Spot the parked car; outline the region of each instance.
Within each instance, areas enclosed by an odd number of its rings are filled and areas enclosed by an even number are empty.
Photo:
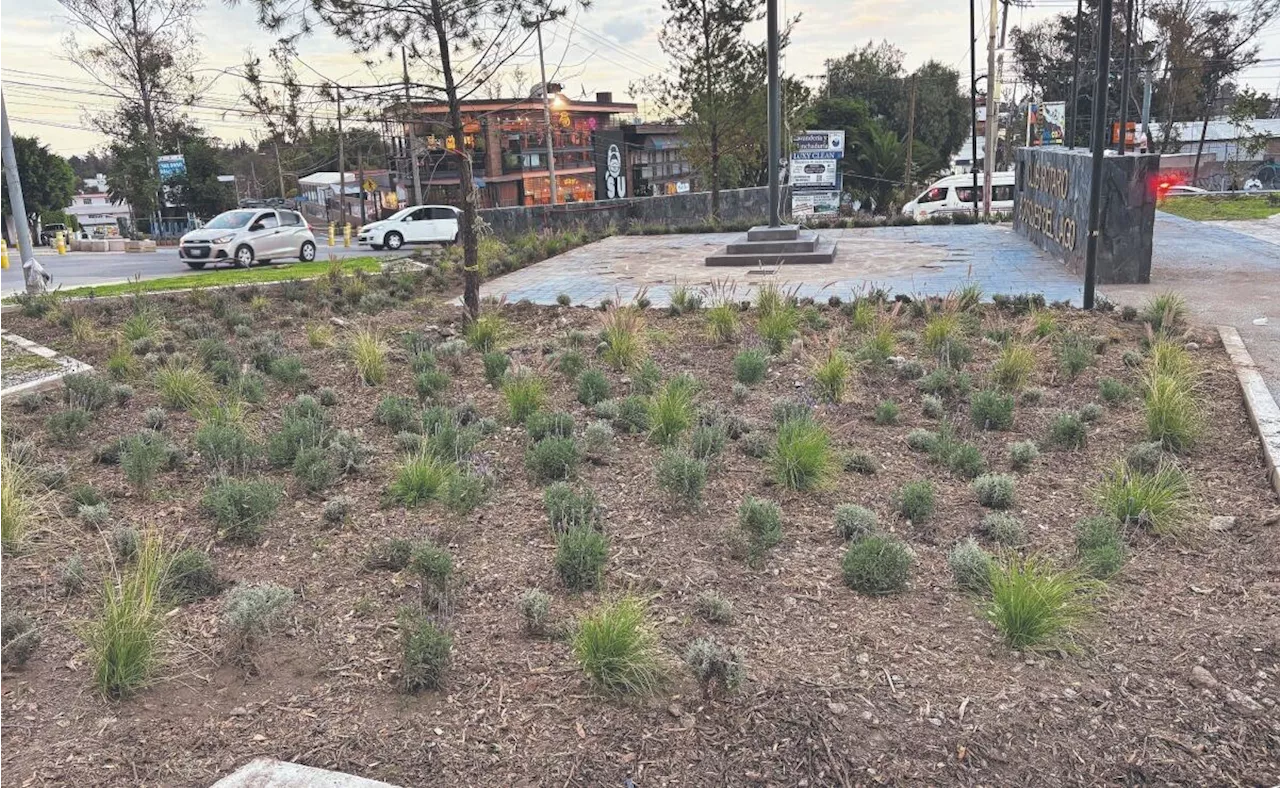
[[[357,238],[357,243],[378,250],[385,248],[396,250],[408,243],[453,243],[458,239],[460,210],[451,206],[439,205],[405,207],[386,219],[373,222],[362,227]]]
[[[200,269],[212,261],[228,261],[237,267],[247,267],[256,262],[267,262],[273,259],[296,258],[304,262],[314,261],[316,254],[316,246],[312,231],[304,217],[295,211],[267,209],[237,209],[222,213],[199,229],[182,235],[179,246],[179,257],[191,268]]]
[[[46,246],[50,246],[54,244],[57,233],[62,232],[65,238],[69,238],[68,229],[66,225],[62,223],[51,223],[43,225],[39,237],[39,245]]]
[[[1174,184],[1163,190],[1164,196],[1190,195],[1196,194],[1206,194],[1207,190],[1187,184]]]
[[[975,200],[972,173],[945,177],[937,181],[913,200],[903,206],[902,213],[920,220],[939,214],[972,212]],[[992,182],[992,212],[1011,212],[1013,208],[1015,181],[1015,172],[994,172]],[[976,201],[981,202],[984,176],[979,172]]]

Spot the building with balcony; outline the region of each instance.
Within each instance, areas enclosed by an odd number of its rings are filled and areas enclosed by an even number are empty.
[[[113,235],[119,233],[129,223],[131,208],[127,203],[112,203],[105,191],[104,179],[104,193],[81,192],[73,197],[70,205],[65,208],[65,213],[75,218],[81,229],[89,233],[96,233],[100,235]]]
[[[551,84],[551,130],[546,128],[541,97],[468,101],[463,104],[463,150],[469,155],[480,208],[546,204],[551,201],[546,141],[549,132],[554,150],[559,201],[571,202],[605,199],[606,191],[628,195],[623,138],[618,126],[618,115],[633,115],[637,108],[634,103],[614,102],[611,93],[597,93],[595,101],[572,100],[561,94],[557,85]],[[412,171],[409,144],[409,128],[413,128],[424,203],[456,204],[459,199],[459,148],[449,129],[447,103],[414,101],[385,108],[383,120],[397,192],[402,199],[412,199]]]
[[[622,129],[628,157],[628,171],[631,175],[632,190],[633,196],[655,196],[682,193],[696,190],[696,177],[692,166],[687,159],[686,149],[687,141],[680,135],[681,128],[678,124],[655,123],[651,124],[623,124]]]

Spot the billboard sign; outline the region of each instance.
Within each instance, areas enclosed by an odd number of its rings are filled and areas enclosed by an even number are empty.
[[[1028,108],[1028,143],[1032,146],[1064,145],[1065,115],[1065,102],[1046,102],[1044,103],[1031,103]]]
[[[827,157],[842,158],[845,146],[845,132],[841,130],[806,130],[798,133],[793,139],[795,153],[824,153]]]
[[[157,157],[158,173],[162,182],[167,181],[175,177],[179,177],[186,174],[185,161],[185,157],[181,154],[172,154],[168,155],[162,155]]]
[[[809,191],[801,193],[792,192],[792,217],[834,215],[838,213],[841,199],[841,191]]]
[[[790,183],[793,190],[802,191],[832,191],[838,189],[838,160],[834,158],[823,159],[804,159],[792,161],[790,172]]]

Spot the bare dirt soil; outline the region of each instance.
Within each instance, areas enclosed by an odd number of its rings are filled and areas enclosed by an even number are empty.
[[[21,553],[4,558],[4,608],[33,616],[44,637],[28,664],[3,674],[3,767],[7,785],[207,785],[258,755],[275,757],[406,785],[621,785],[628,775],[640,786],[796,785],[1270,785],[1280,782],[1280,538],[1259,455],[1229,362],[1209,332],[1195,332],[1209,430],[1180,461],[1191,477],[1197,512],[1192,535],[1178,539],[1132,533],[1130,559],[1102,596],[1074,654],[1023,653],[1007,648],[975,599],[955,587],[945,557],[958,538],[976,533],[983,511],[965,481],[905,447],[913,427],[930,427],[914,384],[873,368],[858,371],[846,402],[817,408],[843,450],[867,450],[880,466],[873,476],[844,472],[826,489],[801,494],[771,484],[763,463],[730,444],[712,471],[702,508],[691,512],[673,504],[654,483],[656,448],[642,436],[619,434],[611,461],[579,466],[577,482],[595,489],[605,506],[610,552],[602,593],[566,593],[551,564],[555,543],[541,505],[541,488],[522,466],[527,432],[508,423],[500,395],[485,383],[478,353],[467,354],[443,401],[470,402],[503,425],[479,446],[499,479],[488,501],[462,518],[434,504],[412,509],[383,503],[398,458],[390,431],[372,421],[376,402],[388,392],[413,396],[412,374],[399,344],[385,385],[363,387],[341,345],[312,349],[302,327],[329,321],[330,309],[263,291],[252,330],[279,329],[319,386],[336,388],[335,425],[361,431],[372,452],[368,469],[312,496],[286,470],[254,469],[289,489],[262,543],[248,548],[223,543],[197,503],[209,478],[193,452],[194,417],[171,410],[165,431],[189,456],[142,498],[113,466],[93,463],[94,446],[143,428],[143,412],[160,401],[148,375],[135,380],[132,401],[100,411],[81,442],[69,448],[52,442],[43,425],[60,401],[28,413],[5,403],[6,443],[23,434],[37,442],[41,462],[68,465],[67,489],[89,482],[107,496],[115,522],[158,528],[168,542],[208,549],[225,584],[281,582],[298,594],[289,626],[259,649],[252,672],[225,659],[220,596],[172,610],[165,666],[149,687],[124,702],[97,696],[80,630],[98,609],[101,583],[111,572],[105,532],[82,526],[69,503]],[[639,700],[603,695],[583,676],[565,640],[523,635],[514,600],[529,586],[552,592],[556,620],[567,623],[601,599],[627,593],[643,596],[672,668],[660,693]],[[1033,549],[1070,564],[1075,520],[1096,512],[1089,488],[1146,433],[1139,404],[1108,407],[1081,451],[1047,451],[1017,478],[1016,513],[1026,521]],[[370,546],[388,538],[426,535],[449,547],[461,578],[452,615],[453,662],[444,690],[409,696],[400,691],[399,609],[418,597],[414,579],[363,567]],[[1056,311],[1060,325],[1109,340],[1094,366],[1072,381],[1059,372],[1048,343],[1037,346],[1039,404],[1019,403],[1011,432],[973,431],[964,399],[948,401],[948,415],[995,470],[1008,471],[1007,443],[1045,437],[1052,416],[1097,401],[1100,377],[1137,381],[1121,354],[1138,346],[1142,329],[1112,316]],[[649,350],[667,376],[688,370],[703,383],[699,404],[769,429],[772,402],[811,388],[808,357],[778,359],[744,404],[733,403],[731,358],[753,340],[754,315],[744,313],[745,338],[722,346],[707,341],[701,316],[648,313]],[[843,586],[832,509],[841,502],[867,505],[916,552],[908,590],[899,596],[864,597]],[[94,323],[99,339],[81,344],[57,321],[6,314],[6,328],[103,368],[130,304],[119,300],[69,307]],[[512,359],[536,369],[574,328],[595,334],[598,311],[506,306]],[[679,660],[687,643],[705,633],[746,650],[747,679],[736,693],[706,701]],[[782,506],[784,538],[755,569],[731,556],[726,537],[747,494],[773,499]],[[440,298],[342,318],[353,324],[448,335],[461,315]],[[903,482],[931,478],[938,490],[938,514],[922,527],[896,516],[890,499]],[[174,327],[183,316],[212,320],[206,295],[147,298],[165,316],[171,351],[194,352]],[[573,412],[580,431],[592,418],[568,378],[550,369],[551,407]],[[255,430],[268,435],[294,393],[271,382],[266,401],[248,411]],[[694,614],[695,599],[708,589],[732,599],[736,617],[729,625],[709,625]],[[320,519],[324,499],[341,494],[355,499],[352,522],[336,531]],[[85,560],[88,591],[66,597],[57,576],[73,553]],[[933,365],[915,339],[923,321],[903,317],[898,352]],[[978,335],[969,369],[981,381],[998,350]],[[983,328],[1021,330],[1023,318],[985,306]],[[897,426],[876,426],[871,410],[886,397],[903,406]],[[847,329],[847,318],[822,304],[819,314],[834,328]],[[625,376],[603,366],[616,394],[628,392]],[[1206,528],[1213,515],[1236,518],[1224,531]],[[826,331],[805,330],[808,349],[820,347]]]

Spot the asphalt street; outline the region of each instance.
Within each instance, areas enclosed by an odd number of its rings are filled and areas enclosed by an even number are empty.
[[[37,247],[36,258],[54,278],[51,286],[69,288],[94,284],[99,285],[126,281],[135,276],[147,279],[197,273],[179,259],[176,247],[162,247],[152,253],[114,253],[70,252],[62,256],[50,247]],[[20,259],[16,249],[10,249],[10,267],[0,272],[0,292],[6,295],[23,289],[24,285]],[[321,243],[317,250],[317,260],[327,260],[331,254],[341,257],[364,256],[383,256],[394,253],[385,251],[377,252],[361,247],[329,247]],[[221,270],[222,266],[206,266],[205,271]]]

